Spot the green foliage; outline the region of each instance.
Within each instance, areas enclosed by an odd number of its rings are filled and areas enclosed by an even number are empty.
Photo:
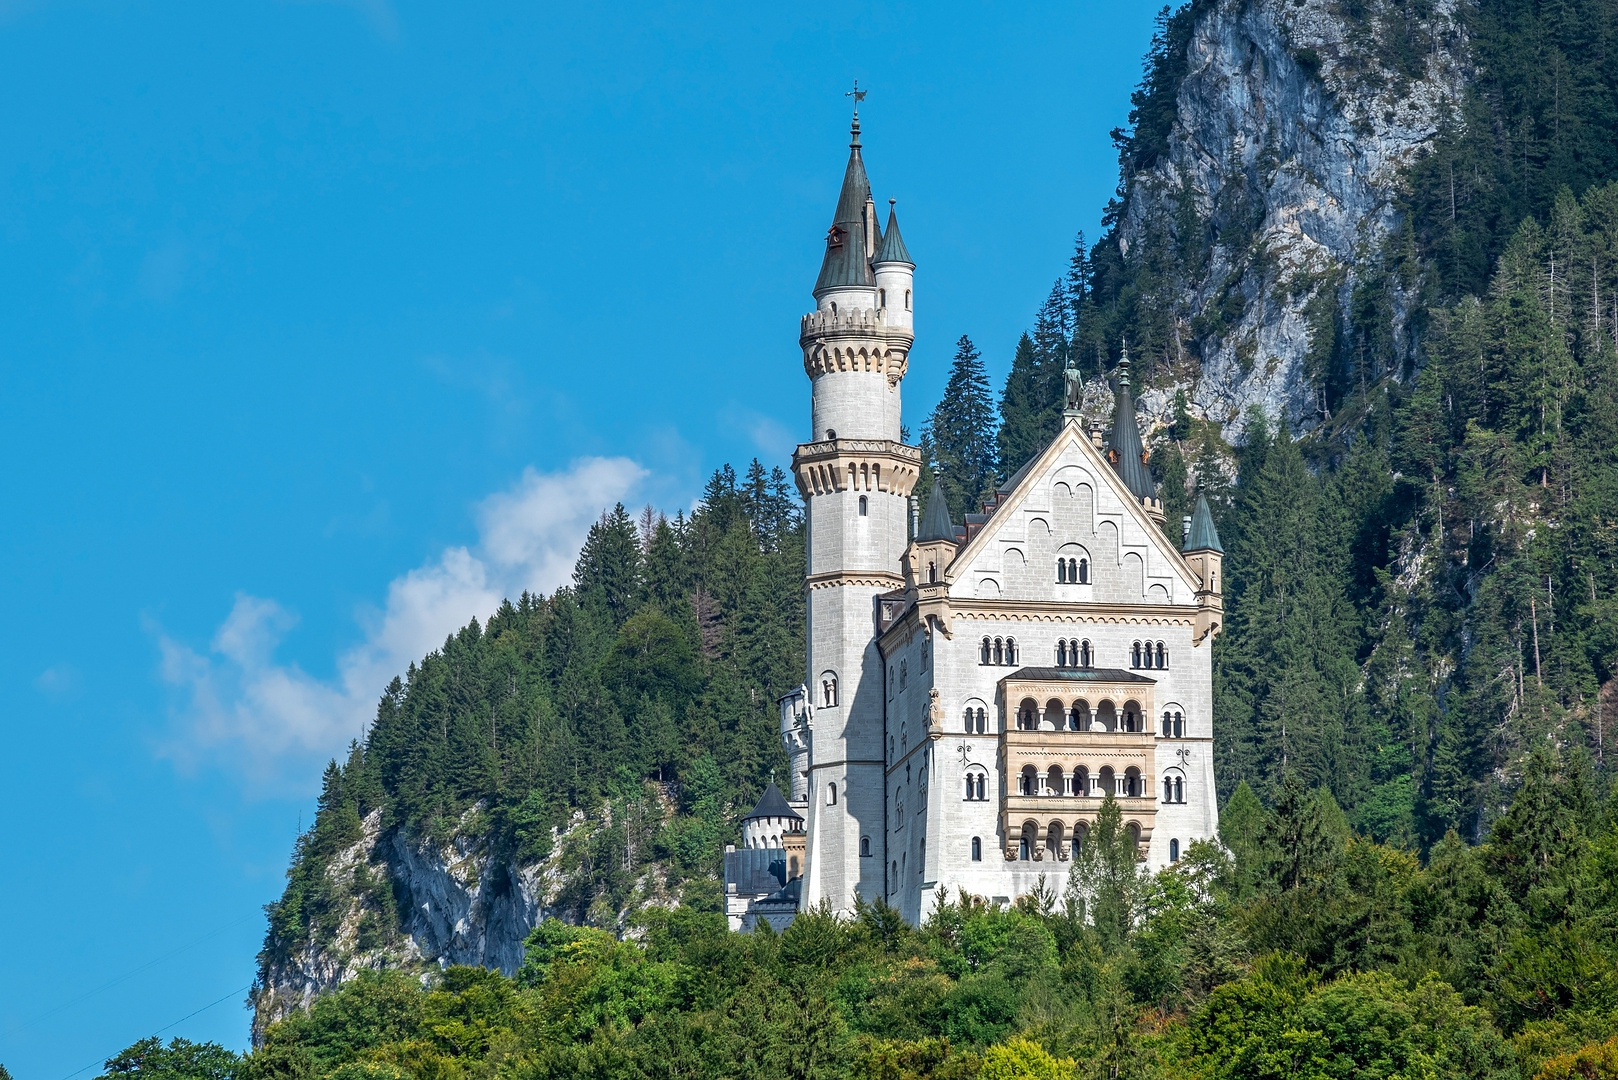
[[[104,1063],[105,1072],[97,1080],[233,1080],[242,1073],[242,1060],[237,1054],[214,1043],[195,1043],[182,1038],[173,1038],[166,1046],[155,1036],[140,1041]]]
[[[554,857],[568,876],[560,904],[573,920],[608,919],[637,902],[637,882],[654,861],[669,885],[713,873],[734,812],[751,804],[782,760],[775,700],[803,679],[803,528],[797,500],[783,471],[753,463],[741,481],[728,466],[713,474],[697,512],[670,520],[648,509],[636,523],[620,505],[593,524],[579,557],[572,586],[547,597],[526,594],[457,632],[385,690],[366,741],[327,768],[316,823],[297,843],[283,898],[271,907],[262,965],[311,943],[330,944],[343,914],[359,903],[364,945],[385,950],[399,943],[398,913],[386,876],[361,864],[341,876],[327,872],[336,856],[362,840],[366,816],[378,814],[380,827],[443,839],[463,822],[499,856],[525,860]],[[610,806],[615,828],[562,836],[577,810],[595,821]]]
[[[1114,804],[1103,811],[1071,878],[1067,905],[1048,894],[1007,909],[945,892],[919,929],[882,903],[860,904],[851,918],[806,910],[782,933],[731,934],[722,915],[683,908],[649,911],[639,941],[550,919],[532,931],[518,976],[454,967],[425,980],[369,971],[276,1025],[237,1071],[250,1080],[552,1074],[638,1077],[981,1078],[1455,1077],[1506,1080],[1546,1068],[1551,1076],[1600,1075],[1611,1049],[1589,1045],[1618,1035],[1618,832],[1598,792],[1581,789],[1579,756],[1550,750],[1536,755],[1531,774],[1486,844],[1471,848],[1452,834],[1434,846],[1426,867],[1409,851],[1353,833],[1329,792],[1286,775],[1268,809],[1244,786],[1226,810],[1236,860],[1214,843],[1195,843],[1172,868],[1143,874]],[[1545,845],[1527,837],[1560,829],[1567,842]],[[1586,813],[1576,837],[1567,830],[1571,807]]]
[[[963,335],[958,342],[946,387],[923,432],[923,443],[930,449],[929,466],[939,477],[950,509],[951,521],[960,522],[966,512],[978,512],[983,498],[992,492],[996,478],[996,452],[994,406],[981,357],[969,338]],[[924,499],[930,495],[930,487],[917,490]]]

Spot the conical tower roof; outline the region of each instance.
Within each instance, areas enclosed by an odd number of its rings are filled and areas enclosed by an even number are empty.
[[[1131,492],[1139,499],[1155,499],[1157,495],[1155,484],[1144,461],[1144,451],[1135,417],[1135,410],[1129,384],[1129,364],[1126,352],[1118,367],[1115,410],[1110,448],[1117,454],[1115,468]]]
[[[802,820],[802,816],[787,803],[776,785],[772,781],[768,784],[755,808],[743,819],[744,821],[762,818],[789,818]]]
[[[896,217],[895,200],[890,198],[890,214],[883,240],[873,263],[899,262],[908,264],[914,267],[914,263],[910,256],[900,233]]]
[[[949,510],[939,477],[935,474],[925,513],[922,520],[917,542],[947,541],[954,542],[955,533]]]
[[[1199,493],[1193,512],[1189,531],[1184,546],[1183,551],[1209,550],[1223,554],[1222,548],[1205,495]]]
[[[853,123],[849,158],[832,225],[826,237],[826,249],[821,270],[815,286],[815,295],[826,289],[848,286],[873,285],[874,279],[866,253],[864,214],[870,198],[870,187],[861,156],[858,118],[856,113]]]

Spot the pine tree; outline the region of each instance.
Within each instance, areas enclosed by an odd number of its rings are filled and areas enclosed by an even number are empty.
[[[993,403],[980,355],[968,337],[963,335],[958,341],[946,387],[925,428],[923,437],[930,450],[930,466],[939,475],[953,520],[959,522],[967,511],[975,512],[983,499],[992,491],[995,480],[995,439]]]
[[[636,526],[621,502],[590,527],[575,567],[574,579],[582,601],[587,604],[599,603],[609,614],[615,626],[624,622],[632,612],[640,594],[641,552]]]
[[[1036,354],[1032,339],[1026,332],[1019,340],[1000,400],[1000,422],[997,435],[1000,479],[1007,479],[1023,466],[1044,444],[1041,437],[1040,418],[1043,400]]]

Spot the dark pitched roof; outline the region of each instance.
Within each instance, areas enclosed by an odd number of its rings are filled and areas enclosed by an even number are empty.
[[[775,784],[771,782],[767,786],[755,808],[743,820],[749,820],[761,818],[793,818],[802,820],[802,816],[788,804]]]
[[[1004,678],[1009,680],[1028,681],[1124,682],[1133,682],[1153,684],[1156,680],[1125,669],[1089,668],[1028,667],[1019,669]]]
[[[826,238],[826,249],[821,270],[814,289],[817,296],[823,289],[875,284],[866,252],[864,214],[870,198],[870,188],[861,156],[858,121],[856,116],[852,131],[851,151],[835,213],[833,225]]]
[[[1208,550],[1222,553],[1222,548],[1205,495],[1199,493],[1192,516],[1190,528],[1184,546],[1183,551]]]
[[[917,538],[917,542],[942,541],[955,541],[955,527],[952,522],[939,477],[935,474],[931,491],[928,498],[927,508],[922,520]]]
[[[890,199],[890,214],[884,236],[873,263],[897,262],[909,264],[913,267],[914,263],[910,256],[899,231],[894,205],[896,200]]]
[[[1156,498],[1157,492],[1149,470],[1143,461],[1144,451],[1135,417],[1134,405],[1129,386],[1127,355],[1119,364],[1117,379],[1116,402],[1110,448],[1119,456],[1115,468],[1130,491],[1139,499]]]

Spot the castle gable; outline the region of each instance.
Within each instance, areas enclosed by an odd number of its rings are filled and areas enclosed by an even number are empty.
[[[1011,487],[950,566],[946,578],[952,599],[1097,603],[1113,605],[1193,605],[1198,581],[1176,548],[1146,514],[1138,500],[1076,422],[1070,418],[1049,446],[1018,474]]]

